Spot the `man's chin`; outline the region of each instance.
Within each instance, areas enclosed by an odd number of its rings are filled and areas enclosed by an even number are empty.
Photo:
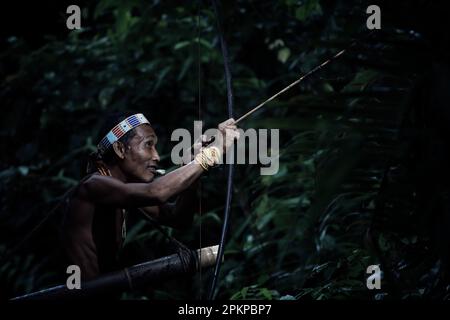
[[[133,182],[140,183],[149,183],[153,181],[156,175],[157,174],[150,173],[149,174],[145,174],[144,176],[135,177],[133,180]]]
[[[154,173],[147,175],[144,180],[144,182],[148,183],[153,181],[156,175],[157,174],[152,174]]]

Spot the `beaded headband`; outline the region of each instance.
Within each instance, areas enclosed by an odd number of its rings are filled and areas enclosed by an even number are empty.
[[[111,147],[113,143],[117,141],[128,132],[133,129],[142,124],[151,124],[141,112],[137,114],[131,115],[111,129],[100,142],[97,146],[98,152],[101,156]]]

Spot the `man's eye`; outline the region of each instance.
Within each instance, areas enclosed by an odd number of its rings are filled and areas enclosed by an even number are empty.
[[[153,145],[153,143],[151,142],[147,142],[146,145],[148,147],[152,147]]]

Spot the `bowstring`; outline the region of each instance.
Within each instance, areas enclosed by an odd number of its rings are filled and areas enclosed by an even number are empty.
[[[201,1],[199,0],[197,10],[197,31],[196,35],[197,47],[197,85],[198,91],[197,89],[198,103],[198,119],[202,119],[201,104],[202,103],[201,98],[201,48],[200,44],[201,28],[200,18],[201,6]],[[202,248],[202,186],[201,179],[199,179],[199,186],[198,184],[199,192],[199,248]],[[202,287],[202,269],[200,266],[199,271],[199,291],[200,289],[199,295],[201,301],[203,296]],[[201,255],[199,255],[199,264],[201,267]]]

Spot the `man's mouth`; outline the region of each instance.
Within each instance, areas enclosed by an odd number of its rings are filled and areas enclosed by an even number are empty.
[[[158,166],[148,166],[147,169],[149,169],[151,172],[156,173],[157,167]]]

